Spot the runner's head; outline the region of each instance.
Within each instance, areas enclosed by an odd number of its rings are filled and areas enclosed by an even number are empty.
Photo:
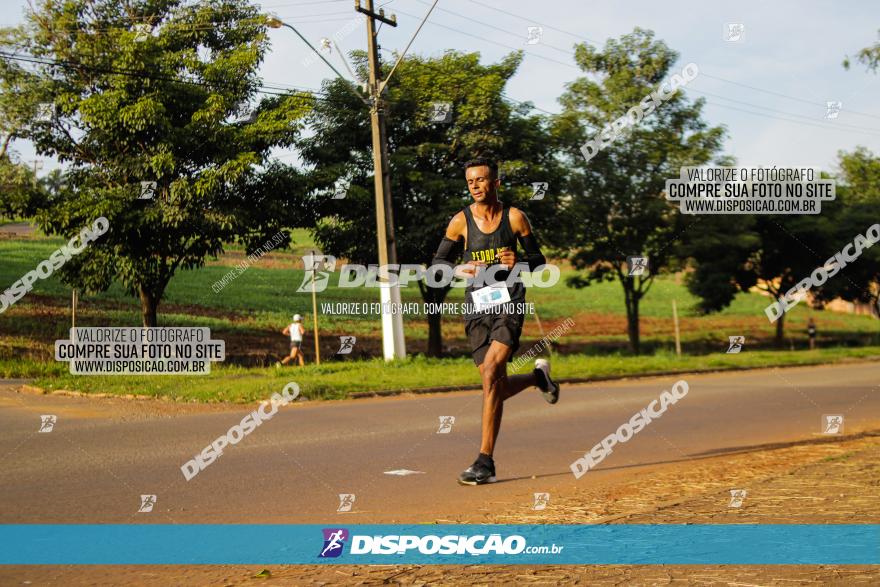
[[[300,322],[302,321],[302,317],[298,314],[295,314],[293,317],[293,322],[295,323]]]
[[[498,177],[498,166],[495,160],[488,158],[477,158],[466,162],[464,166],[466,179],[469,190],[476,203],[483,203],[490,204],[497,201],[497,190],[500,185],[500,180]]]

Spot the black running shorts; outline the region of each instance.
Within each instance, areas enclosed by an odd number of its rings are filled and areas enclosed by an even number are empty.
[[[488,351],[491,341],[496,340],[510,347],[511,352],[507,362],[513,361],[513,355],[519,347],[519,341],[524,321],[524,314],[509,313],[500,313],[486,313],[472,320],[466,321],[465,328],[471,347],[473,360],[477,366],[482,364]]]

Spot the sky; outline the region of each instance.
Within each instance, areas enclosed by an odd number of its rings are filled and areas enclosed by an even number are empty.
[[[433,57],[448,49],[479,53],[483,63],[496,62],[516,48],[527,51],[522,64],[504,92],[511,99],[531,102],[541,111],[556,113],[561,109],[557,101],[567,84],[581,75],[572,58],[574,44],[585,42],[601,48],[609,38],[616,38],[638,27],[651,30],[681,57],[674,71],[693,61],[701,73],[683,89],[691,98],[705,97],[703,118],[712,125],[724,125],[729,133],[723,151],[745,166],[815,167],[834,172],[838,151],[863,146],[880,155],[880,76],[856,62],[846,71],[841,61],[878,40],[880,4],[874,0],[837,2],[813,0],[797,1],[742,0],[736,3],[687,0],[602,2],[569,0],[440,0],[409,52]],[[267,0],[261,7],[297,28],[316,47],[322,37],[334,38],[343,51],[366,49],[365,17],[354,10],[354,0]],[[270,31],[272,48],[261,69],[265,85],[319,89],[322,81],[335,75],[321,60],[307,58],[314,53],[291,31],[283,28]],[[375,0],[397,18],[398,27],[382,26],[379,32],[382,59],[392,59],[391,51],[402,51],[433,1],[425,0]],[[0,0],[0,25],[18,25],[27,3],[21,0]],[[24,160],[38,160],[29,144],[19,141],[13,146]],[[540,42],[528,45],[529,27],[542,27]],[[828,118],[827,102],[841,102],[836,118]],[[289,162],[297,160],[290,151],[277,151],[276,155]],[[341,71],[347,74],[338,54],[328,58]],[[728,40],[730,24],[742,33]],[[43,171],[54,168],[53,161],[43,160]]]

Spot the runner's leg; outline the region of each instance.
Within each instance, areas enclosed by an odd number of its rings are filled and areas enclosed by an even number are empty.
[[[281,361],[282,364],[287,365],[289,361],[290,361],[295,358],[295,354],[297,350],[298,349],[294,348],[290,350],[290,354]]]
[[[507,368],[507,361],[512,351],[510,347],[499,341],[492,340],[483,362],[479,367],[483,386],[483,402],[482,419],[481,452],[488,455],[493,455],[495,444],[500,428],[503,411],[503,402],[523,390],[536,384],[536,379],[534,374],[508,376],[506,372]]]

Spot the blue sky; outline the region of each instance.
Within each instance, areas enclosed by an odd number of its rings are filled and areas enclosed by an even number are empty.
[[[709,123],[726,125],[729,134],[724,150],[744,165],[811,166],[833,171],[839,150],[851,150],[862,144],[880,155],[880,77],[856,63],[848,72],[841,66],[842,59],[875,42],[880,26],[880,5],[875,1],[742,1],[735,3],[678,0],[605,2],[565,0],[441,0],[409,51],[434,56],[449,48],[480,52],[483,62],[496,61],[513,49],[526,49],[525,61],[505,92],[512,99],[533,102],[536,107],[553,113],[559,110],[557,99],[566,84],[580,75],[571,58],[572,46],[579,41],[602,46],[606,40],[632,31],[636,26],[652,30],[681,56],[679,67],[693,60],[701,74],[685,88],[689,96],[707,98],[704,117]],[[321,38],[336,35],[342,50],[366,49],[364,17],[353,10],[353,0],[267,0],[262,6],[293,25],[316,46]],[[273,49],[262,67],[265,84],[318,89],[324,79],[334,74],[322,62],[302,63],[312,53],[289,29],[272,30]],[[383,26],[379,35],[383,58],[391,59],[390,50],[402,50],[430,5],[427,0],[377,0],[389,14],[397,14],[398,28]],[[0,0],[2,25],[17,24],[27,3],[20,0]],[[728,22],[744,25],[741,41],[724,40]],[[542,42],[532,45],[526,43],[528,26],[543,26]],[[827,101],[843,102],[837,119],[825,119]],[[35,159],[31,146],[20,142],[14,146],[23,159]],[[330,60],[345,73],[338,55]],[[277,153],[289,161],[295,160],[286,152]]]

